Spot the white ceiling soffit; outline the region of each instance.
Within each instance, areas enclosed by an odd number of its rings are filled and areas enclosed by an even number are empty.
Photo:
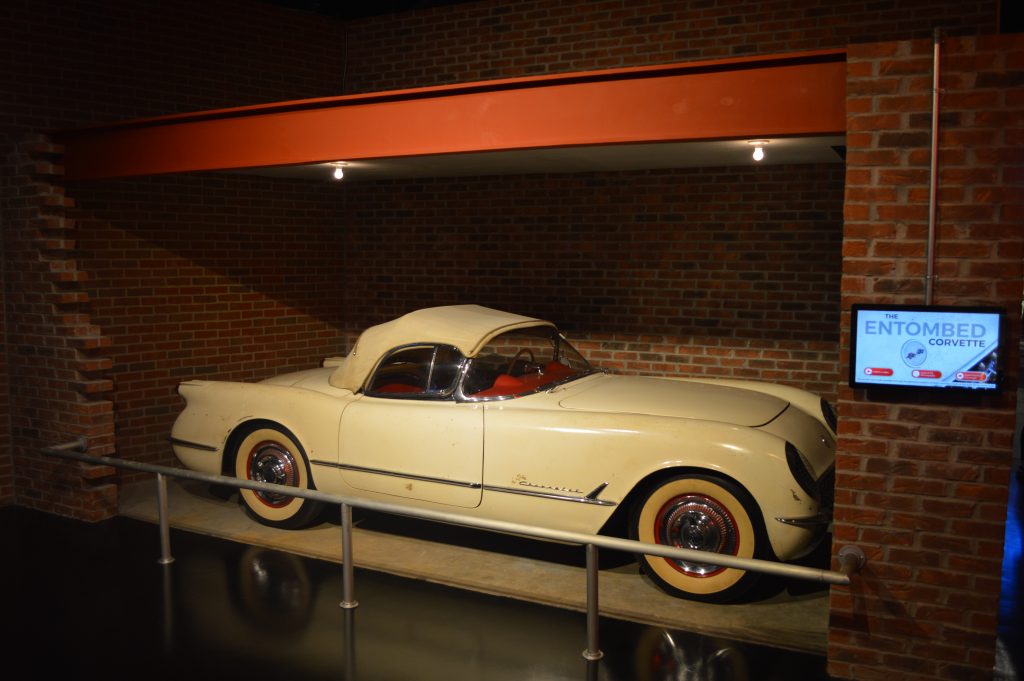
[[[343,158],[345,182],[437,177],[467,177],[487,175],[510,175],[548,173],[571,173],[673,168],[838,163],[844,162],[845,139],[842,135],[792,138],[770,138],[764,147],[765,159],[759,163],[752,159],[753,146],[746,140],[629,144],[452,154],[349,161]],[[333,181],[331,163],[244,169],[233,172],[279,178]]]

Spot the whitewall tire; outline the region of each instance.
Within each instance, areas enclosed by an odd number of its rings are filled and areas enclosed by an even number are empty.
[[[709,551],[747,558],[762,558],[768,554],[767,541],[760,512],[748,493],[732,481],[706,474],[686,474],[664,480],[651,487],[635,508],[630,526],[631,537],[643,542]],[[748,591],[757,579],[759,574],[707,563],[672,560],[656,556],[638,555],[641,569],[661,588],[673,595],[706,602],[723,603],[733,601]]]
[[[313,489],[307,457],[302,447],[294,436],[280,425],[267,421],[258,421],[246,425],[235,440],[236,444],[233,451],[235,477],[240,479],[286,485],[306,489]],[[319,517],[323,505],[316,502],[286,495],[245,489],[240,489],[242,503],[253,517],[263,524],[274,527],[292,529],[307,526]]]

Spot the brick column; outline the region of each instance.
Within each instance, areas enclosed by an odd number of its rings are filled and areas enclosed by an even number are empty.
[[[832,588],[828,671],[839,678],[867,679],[991,679],[994,657],[1007,491],[1011,465],[1017,381],[1020,301],[1024,278],[1024,191],[1024,92],[1024,36],[946,39],[942,46],[939,220],[934,304],[997,304],[1007,308],[1009,325],[1004,363],[1011,377],[1002,396],[892,397],[839,387],[840,436],[837,469],[835,547],[859,544],[869,555],[868,567],[852,588]],[[845,208],[841,364],[849,357],[849,307],[856,302],[923,303],[928,209],[932,67],[931,40],[850,46],[848,53],[848,163]]]
[[[11,408],[13,503],[86,520],[101,520],[116,512],[117,492],[112,469],[74,464],[40,454],[40,448],[85,436],[90,454],[109,455],[114,451],[113,409],[109,397],[113,387],[107,375],[112,363],[101,354],[110,342],[90,321],[88,296],[80,286],[87,276],[75,263],[74,222],[64,215],[72,205],[59,184],[63,170],[58,164],[61,149],[41,137],[16,145],[8,159],[12,174],[8,179],[4,215],[5,297]]]

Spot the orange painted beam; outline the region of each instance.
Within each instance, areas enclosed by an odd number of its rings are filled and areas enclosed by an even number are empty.
[[[842,134],[845,130],[845,51],[828,51],[537,77],[278,103],[141,120],[55,133],[64,146],[67,178],[73,180],[452,153],[610,144]]]

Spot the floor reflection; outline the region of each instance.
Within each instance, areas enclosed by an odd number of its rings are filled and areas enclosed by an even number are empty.
[[[20,624],[1,639],[10,659],[32,654],[40,679],[66,673],[111,679],[229,679],[255,676],[330,680],[431,679],[665,681],[771,679],[826,679],[824,658],[609,619],[601,621],[602,660],[589,664],[581,655],[586,644],[585,615],[364,571],[356,570],[357,610],[343,610],[340,565],[181,532],[171,533],[176,562],[169,566],[157,566],[158,538],[153,526],[121,518],[91,526],[21,509],[0,510],[0,533],[13,558],[0,569],[5,584],[15,584],[6,621]]]

